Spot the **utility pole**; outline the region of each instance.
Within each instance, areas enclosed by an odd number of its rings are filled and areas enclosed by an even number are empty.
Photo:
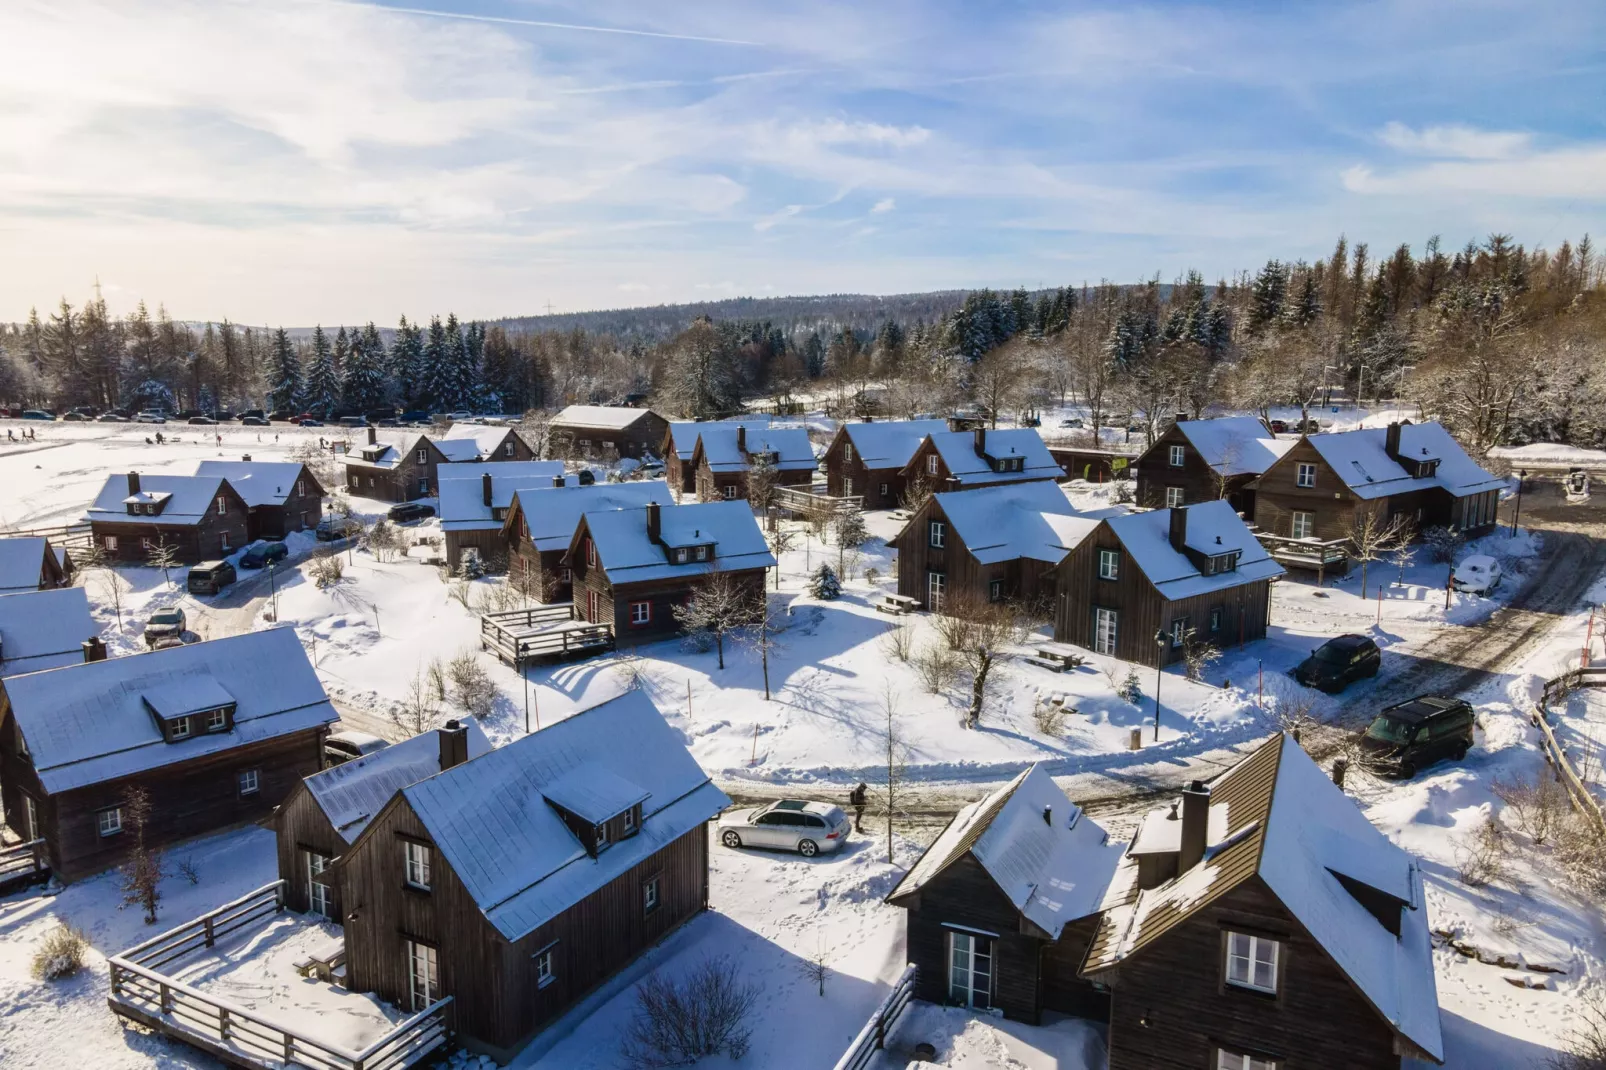
[[[1161,684],[1163,676],[1164,657],[1168,638],[1167,633],[1162,630],[1157,630],[1155,634],[1155,640],[1157,644],[1157,673],[1155,703],[1155,715],[1153,737],[1155,742],[1159,741],[1161,709]]]
[[[1525,469],[1519,469],[1519,478],[1515,502],[1511,533],[1514,537],[1518,532],[1518,523],[1520,516],[1521,501],[1524,481],[1526,473]]]

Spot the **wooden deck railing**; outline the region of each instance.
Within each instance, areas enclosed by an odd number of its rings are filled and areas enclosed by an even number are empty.
[[[829,509],[832,514],[862,510],[863,495],[832,496],[826,493],[826,485],[822,483],[808,486],[778,486],[774,488],[777,508],[790,512],[807,515],[816,509]]]
[[[0,894],[5,894],[25,886],[48,878],[50,872],[46,851],[46,843],[42,838],[0,849]]]
[[[1595,823],[1602,831],[1606,831],[1606,810],[1570,761],[1565,748],[1557,738],[1550,722],[1550,705],[1581,687],[1606,687],[1606,665],[1574,668],[1545,682],[1539,704],[1532,717],[1533,723],[1540,729],[1545,745],[1546,758],[1555,768],[1558,780],[1563,784],[1574,807]]]
[[[449,1039],[448,1009],[453,999],[447,997],[406,1019],[360,1052],[322,1041],[222,997],[211,995],[158,971],[158,967],[215,942],[220,938],[284,910],[284,884],[281,879],[109,959],[111,991],[107,1001],[114,1013],[182,1040],[228,1061],[264,1067],[304,1066],[316,1070],[402,1070],[444,1045]]]
[[[885,1048],[886,1040],[897,1020],[912,998],[917,975],[917,967],[910,963],[836,1065],[834,1070],[863,1070],[875,1057],[876,1052]]]
[[[500,660],[517,668],[528,661],[546,658],[559,659],[611,649],[615,640],[611,624],[587,624],[578,621],[572,603],[559,603],[485,614],[481,618],[482,649],[497,655]]]
[[[53,546],[60,548],[77,549],[87,549],[91,541],[91,526],[86,522],[26,529],[4,529],[3,536],[9,538],[43,537],[49,539]]]

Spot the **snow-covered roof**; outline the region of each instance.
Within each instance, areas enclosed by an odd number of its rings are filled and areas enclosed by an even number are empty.
[[[594,428],[620,430],[627,428],[643,417],[651,414],[651,409],[619,406],[571,405],[561,410],[551,421],[551,427],[579,428]]]
[[[282,505],[294,493],[296,481],[302,477],[304,467],[300,462],[203,460],[199,463],[195,475],[203,477],[217,477],[227,480],[249,507],[268,505]]]
[[[166,501],[159,515],[138,515],[137,523],[161,526],[192,526],[201,522],[226,482],[220,475],[139,475],[139,499],[145,502]],[[86,513],[90,521],[129,522],[131,517],[125,504],[131,499],[127,475],[119,473],[108,477]]]
[[[1593,449],[1560,443],[1537,442],[1515,447],[1495,447],[1488,450],[1489,457],[1506,461],[1514,468],[1525,466],[1560,466],[1586,468],[1606,468],[1606,450]]]
[[[401,790],[447,863],[488,920],[509,941],[523,937],[718,814],[730,802],[689,754],[683,734],[671,728],[644,693],[634,690]],[[582,767],[633,785],[644,800],[639,831],[591,857],[549,800],[548,793]]]
[[[939,493],[933,496],[966,548],[983,565],[1025,557],[1055,565],[1099,524],[1097,519],[1078,515],[1062,489],[1053,481],[1039,480],[1030,482],[983,487],[979,489]]]
[[[1038,432],[1030,428],[985,430],[983,444],[984,457],[976,452],[976,431],[939,431],[928,435],[953,479],[964,486],[1062,477],[1065,471],[1053,458]],[[987,458],[1018,457],[1025,458],[1022,471],[1002,472],[993,470]]]
[[[649,793],[639,785],[599,763],[589,760],[580,764],[548,783],[543,789],[543,795],[551,803],[593,824],[605,822],[647,798]]]
[[[927,435],[947,433],[947,423],[943,420],[924,420],[851,422],[841,425],[861,462],[869,469],[889,468],[900,469],[909,463],[915,451]]]
[[[1176,426],[1208,465],[1221,475],[1227,476],[1262,473],[1295,444],[1295,440],[1278,440],[1258,418],[1247,416],[1236,416],[1194,421],[1179,421]]]
[[[47,541],[44,537],[18,537],[14,538],[0,538],[0,593],[38,590],[43,573]]]
[[[660,542],[654,542],[648,535],[645,507],[598,512],[585,511],[585,519],[597,551],[599,563],[611,583],[631,583],[682,576],[690,577],[705,572],[765,568],[776,564],[749,505],[742,501],[717,501],[660,508]],[[665,547],[711,545],[715,547],[711,561],[671,564]]]
[[[1505,481],[1478,466],[1441,424],[1431,423],[1401,423],[1399,455],[1406,458],[1439,461],[1434,475],[1420,478],[1411,475],[1386,452],[1387,428],[1371,427],[1309,436],[1308,441],[1357,497],[1370,499],[1438,487],[1458,497],[1504,487]]]
[[[516,435],[516,431],[511,427],[459,422],[454,422],[443,435],[431,440],[451,462],[464,462],[489,459],[498,450],[509,435]]]
[[[1008,784],[959,813],[888,897],[890,901],[917,891],[968,851],[1022,915],[1057,940],[1065,924],[1097,912],[1123,853],[1122,845],[1109,843],[1107,831],[1069,800],[1040,764],[1034,764]]]
[[[1174,601],[1282,575],[1284,570],[1268,553],[1227,501],[1217,500],[1181,507],[1187,518],[1186,546],[1209,557],[1238,552],[1237,569],[1210,575],[1203,574],[1189,557],[1172,546],[1170,539],[1170,508],[1110,517],[1107,522],[1132,561],[1166,599]]]
[[[4,685],[39,777],[47,792],[60,792],[330,724],[338,718],[293,629],[273,629],[10,677]],[[211,688],[214,684],[237,702],[233,731],[166,743],[145,700],[147,695],[166,696],[187,686]]]
[[[691,421],[669,422],[670,447],[682,461],[690,460],[699,435],[703,430],[717,426],[745,426],[751,431],[768,429],[772,423],[771,416],[761,415],[736,420],[716,421]]]
[[[801,427],[746,428],[733,425],[709,425],[702,428],[699,437],[704,457],[713,472],[743,472],[749,468],[749,456],[762,453],[776,454],[775,467],[782,471],[813,470],[817,463],[807,430]],[[739,434],[745,439],[745,454],[738,446]]]
[[[583,514],[621,509],[643,509],[648,502],[656,502],[667,511],[675,508],[673,496],[663,480],[645,480],[625,483],[604,483],[544,488],[522,488],[515,492],[532,544],[540,552],[564,550],[568,548]]]
[[[1107,909],[1082,969],[1093,974],[1120,964],[1256,874],[1394,1030],[1420,1050],[1442,1061],[1443,1049],[1426,906],[1419,863],[1372,826],[1353,801],[1340,791],[1289,735],[1279,733],[1211,784],[1212,817],[1223,802],[1227,813],[1219,826],[1213,820],[1204,860],[1158,887],[1138,892],[1134,879],[1136,856],[1125,858],[1111,888],[1128,891],[1123,902],[1106,901]],[[1345,886],[1344,880],[1372,890],[1369,896],[1399,903],[1399,936]]]
[[[488,530],[499,529],[503,521],[494,517],[493,510],[508,510],[518,491],[552,487],[554,478],[564,475],[565,467],[562,461],[508,461],[504,462],[472,462],[438,466],[439,480],[438,492],[441,527],[445,531]],[[483,478],[486,474],[492,477],[491,504],[485,503]]]
[[[100,628],[93,620],[85,591],[80,587],[40,590],[0,595],[0,676],[11,676],[83,662],[82,642],[99,634]]]
[[[332,826],[348,844],[355,842],[370,820],[403,788],[440,772],[440,733],[431,730],[306,777],[303,783]],[[460,722],[467,732],[467,754],[469,759],[477,758],[494,748],[475,718],[465,717]]]
[[[400,466],[407,455],[421,444],[429,441],[428,436],[418,435],[412,439],[388,440],[381,439],[372,444],[359,442],[352,445],[345,456],[345,464],[382,469],[394,469]]]

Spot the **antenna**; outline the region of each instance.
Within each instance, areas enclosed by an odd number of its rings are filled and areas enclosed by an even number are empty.
[[[545,305],[546,314],[549,316],[553,314],[553,306],[549,299]]]

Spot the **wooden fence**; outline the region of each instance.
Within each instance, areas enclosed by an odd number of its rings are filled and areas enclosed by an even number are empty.
[[[1602,831],[1606,831],[1606,811],[1572,764],[1564,747],[1557,738],[1550,722],[1550,707],[1558,699],[1563,700],[1579,687],[1606,687],[1606,666],[1578,667],[1545,682],[1539,704],[1531,719],[1540,730],[1545,744],[1546,759],[1555,767],[1558,779],[1564,786],[1575,808],[1595,822]]]
[[[501,661],[517,668],[530,661],[545,659],[556,660],[585,656],[612,649],[615,641],[611,624],[592,624],[577,620],[572,602],[483,614],[481,624],[482,649],[496,654]]]
[[[160,972],[159,968],[199,949],[213,946],[221,937],[257,924],[283,910],[285,882],[281,879],[109,959],[111,990],[107,1003],[115,1014],[183,1041],[235,1066],[271,1070],[293,1065],[318,1070],[396,1070],[413,1065],[446,1044],[450,1037],[448,1016],[450,996],[404,1020],[360,1052],[320,1040],[218,996],[210,995]]]
[[[1351,560],[1348,539],[1320,541],[1309,539],[1297,539],[1256,531],[1255,535],[1273,559],[1284,565],[1318,572],[1318,586],[1324,579],[1327,571],[1335,570],[1341,573],[1346,571]]]
[[[910,963],[836,1065],[834,1070],[863,1070],[875,1057],[877,1052],[885,1048],[886,1040],[900,1015],[912,999],[918,968]]]
[[[27,529],[6,529],[1,535],[6,538],[45,537],[57,548],[87,550],[91,542],[91,527],[88,522]]]
[[[815,510],[826,510],[831,515],[862,510],[863,495],[833,496],[826,494],[825,484],[812,484],[807,488],[800,486],[778,486],[774,488],[776,496],[776,507],[782,511],[805,517],[813,514]]]
[[[0,895],[6,895],[35,883],[43,882],[49,878],[50,872],[46,851],[46,842],[42,839],[37,839],[0,849]]]

